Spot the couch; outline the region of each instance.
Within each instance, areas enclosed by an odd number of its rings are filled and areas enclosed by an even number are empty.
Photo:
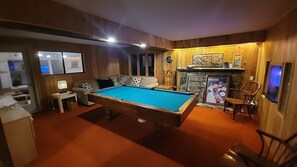
[[[95,104],[92,102],[88,101],[88,95],[89,93],[98,91],[100,89],[112,86],[123,85],[127,85],[144,87],[151,88],[158,86],[158,82],[156,78],[155,77],[141,76],[135,76],[120,75],[116,75],[108,77],[108,79],[89,79],[77,81],[74,82],[74,85],[72,91],[76,93],[77,95],[78,102],[88,106]]]

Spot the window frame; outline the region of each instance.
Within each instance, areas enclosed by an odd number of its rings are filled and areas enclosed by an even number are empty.
[[[153,66],[154,68],[153,72],[154,70],[154,75],[150,77],[155,77],[156,75],[156,52],[154,51],[146,51],[148,52],[144,52],[130,53],[129,56],[129,75],[132,75],[132,56],[136,55],[137,72],[137,75],[135,76],[149,76],[149,56],[147,55],[152,54],[154,55],[154,62]],[[144,75],[140,75],[140,55],[141,57],[144,53],[145,57],[144,65],[145,69],[145,73]]]
[[[85,72],[84,55],[82,52],[65,51],[48,50],[38,50],[37,53],[38,58],[39,62],[39,68],[42,76],[60,75],[71,74],[83,73]],[[39,56],[40,51],[41,52],[46,52],[59,53],[61,54],[61,58],[62,62],[63,72],[59,73],[55,73],[43,74],[42,70],[41,69],[41,60]],[[64,53],[76,53],[80,54],[81,62],[82,65],[82,69],[79,69],[83,71],[79,72],[67,72],[66,70],[64,57]]]

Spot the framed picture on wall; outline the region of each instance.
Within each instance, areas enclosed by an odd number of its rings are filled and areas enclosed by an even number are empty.
[[[223,63],[223,53],[211,53],[207,54],[194,54],[192,58],[192,64],[196,66],[195,67],[202,67],[208,68],[206,67],[213,68],[218,68],[222,67]]]
[[[227,76],[208,76],[207,79],[205,93],[204,99],[204,103],[215,105],[217,105],[224,106],[224,102],[226,97],[228,96],[229,88],[229,77]]]
[[[233,56],[232,67],[235,68],[241,68],[242,54],[234,54]]]
[[[79,73],[83,72],[83,64],[82,55],[81,53],[67,52],[63,52],[63,56],[65,71],[65,73]]]

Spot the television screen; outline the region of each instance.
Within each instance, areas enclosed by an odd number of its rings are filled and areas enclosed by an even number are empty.
[[[281,83],[282,70],[282,66],[271,65],[270,70],[268,81],[266,96],[270,101],[277,103],[278,101],[278,96],[277,98],[278,93]]]

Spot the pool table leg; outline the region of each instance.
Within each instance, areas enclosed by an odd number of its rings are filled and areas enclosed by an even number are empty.
[[[161,122],[154,122],[155,126],[155,131],[157,132],[161,131],[164,127],[164,124]]]
[[[111,110],[107,107],[105,107],[105,111],[107,116],[107,119],[110,120],[112,119],[112,110]]]

